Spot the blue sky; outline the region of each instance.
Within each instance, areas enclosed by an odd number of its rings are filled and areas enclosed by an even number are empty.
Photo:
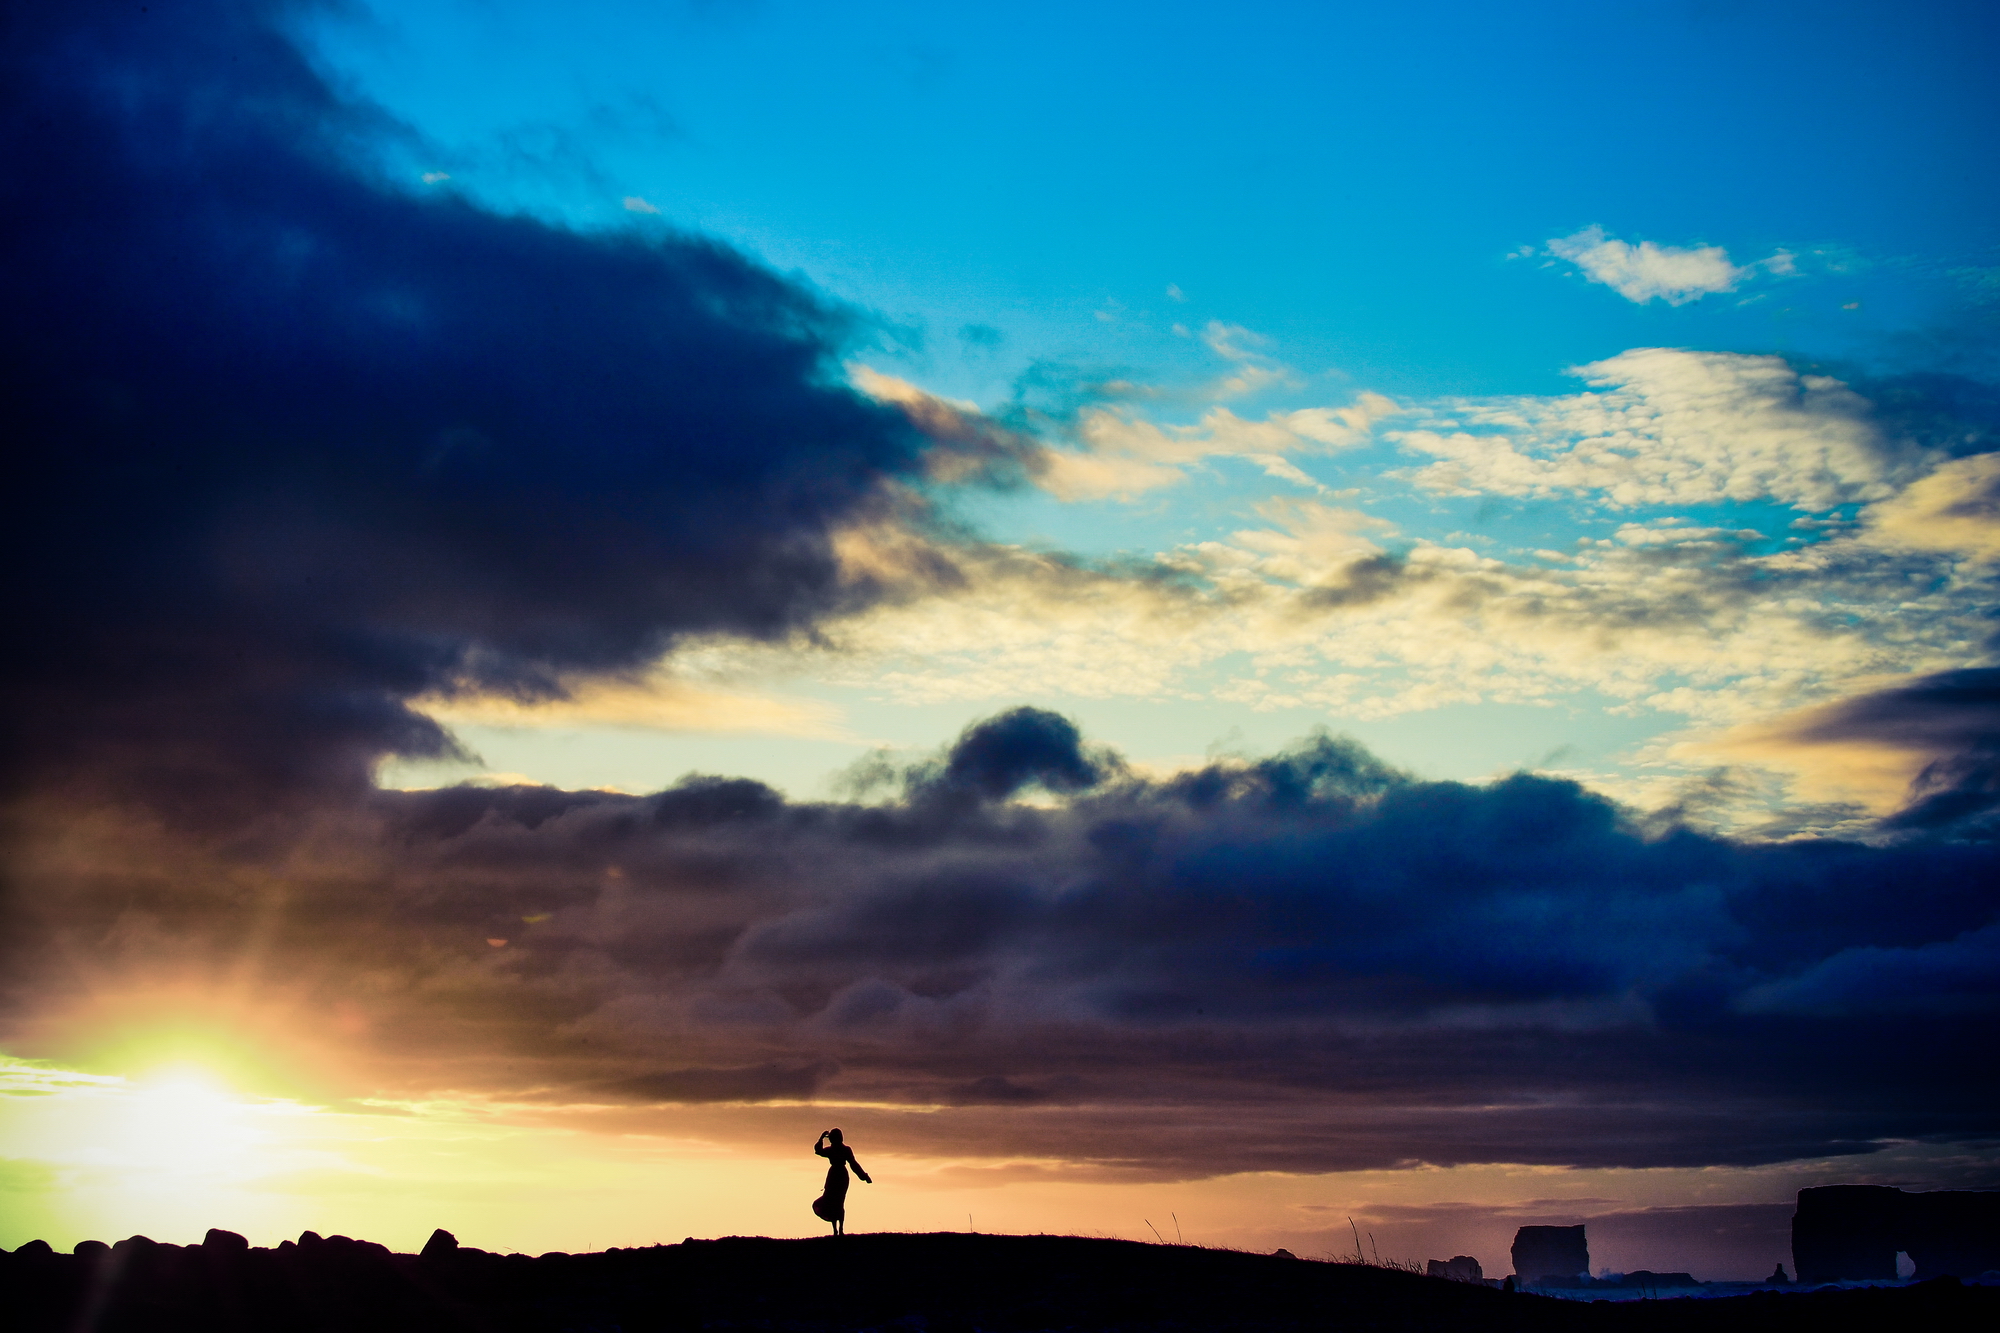
[[[1949,319],[1948,267],[1991,261],[1994,182],[1976,165],[1993,113],[1990,12],[1978,5],[1828,5],[1450,6],[1149,6],[981,7],[413,3],[319,26],[324,57],[430,139],[456,187],[589,225],[621,225],[623,197],[644,198],[668,221],[725,238],[919,333],[937,391],[991,402],[1037,359],[1173,366],[1166,326],[1222,318],[1276,339],[1296,365],[1393,393],[1547,392],[1565,367],[1649,342],[1827,356],[1886,352],[1884,337]],[[1741,261],[1784,247],[1835,278],[1686,309],[1634,308],[1545,280],[1506,254],[1594,224],[1626,239],[1725,245]],[[967,358],[957,334],[968,323],[1001,330],[1002,345]]]
[[[851,305],[862,322],[852,361],[1069,446],[1092,405],[1165,428],[1190,425],[1220,402],[1242,417],[1351,405],[1368,393],[1439,417],[1456,400],[1559,399],[1584,387],[1569,371],[1641,347],[1771,356],[1847,378],[1991,371],[1996,251],[1994,174],[1979,167],[1994,120],[1991,13],[1980,6],[1689,4],[1601,7],[1121,6],[530,5],[442,0],[321,15],[308,29],[323,64],[414,131],[384,150],[392,176],[586,229],[677,228],[719,238]],[[1317,725],[1352,733],[1424,774],[1465,778],[1551,762],[1627,779],[1646,768],[1638,741],[1688,734],[1688,713],[1604,695],[1591,681],[1372,712],[1228,690],[1243,663],[1213,659],[1152,687],[1011,677],[1009,690],[884,688],[766,653],[731,679],[818,710],[808,736],[601,726],[455,724],[492,772],[640,790],[688,770],[746,772],[807,795],[872,745],[929,748],[975,716],[1024,700],[1060,708],[1145,760],[1178,763],[1216,746],[1268,749]],[[1146,561],[1260,525],[1257,506],[1322,490],[1394,528],[1383,549],[1436,542],[1506,560],[1655,520],[1811,541],[1793,521],[1836,514],[1771,498],[1610,506],[1588,490],[1516,494],[1411,488],[1408,452],[1378,435],[1368,448],[1296,457],[1291,481],[1243,458],[1205,459],[1183,483],[1115,496],[946,488],[934,502],[985,538],[1086,557]],[[1619,244],[1707,257],[1721,276],[1684,291],[1618,285],[1576,257]],[[392,766],[384,780],[423,783],[464,775],[464,766]],[[1247,393],[1215,387],[1243,366],[1260,373]],[[1791,701],[1807,704],[1839,688],[1820,681]]]

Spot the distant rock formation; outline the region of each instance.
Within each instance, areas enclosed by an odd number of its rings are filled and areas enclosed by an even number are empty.
[[[1766,1283],[1778,1285],[1790,1285],[1792,1280],[1788,1275],[1781,1261],[1775,1266],[1773,1274],[1766,1279]]]
[[[2000,1266],[2000,1192],[1944,1191],[1913,1194],[1885,1186],[1845,1185],[1801,1189],[1792,1226],[1793,1265],[1801,1283],[1822,1283],[1849,1280],[1895,1280],[1897,1251],[1907,1253],[1916,1266],[1916,1281],[1944,1275],[1973,1276]]]
[[[1654,1272],[1647,1270],[1636,1270],[1623,1275],[1617,1281],[1616,1285],[1627,1288],[1657,1289],[1670,1288],[1697,1288],[1704,1285],[1687,1272]]]
[[[1427,1262],[1427,1275],[1458,1281],[1479,1282],[1484,1280],[1481,1266],[1476,1258],[1469,1256],[1456,1256],[1447,1261],[1432,1259]]]
[[[1589,1272],[1590,1264],[1584,1224],[1572,1226],[1523,1226],[1518,1230],[1511,1249],[1514,1274],[1523,1285],[1568,1285]]]

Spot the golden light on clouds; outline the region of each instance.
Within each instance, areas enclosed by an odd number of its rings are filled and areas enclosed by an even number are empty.
[[[1782,773],[1795,800],[1828,805],[1857,805],[1874,817],[1885,817],[1908,803],[1913,783],[1931,757],[1918,743],[1902,744],[1875,738],[1820,739],[1810,734],[1814,720],[1840,707],[1837,703],[1809,708],[1774,721],[1733,727],[1710,739],[1682,742],[1669,748],[1670,757],[1683,762],[1737,764]]]
[[[626,679],[600,678],[578,681],[561,699],[523,700],[500,695],[431,696],[412,701],[415,708],[443,724],[541,728],[601,726],[644,728],[680,732],[774,735],[824,739],[848,739],[837,708],[822,702],[698,684],[659,673]]]
[[[1867,515],[1875,531],[1885,542],[1915,549],[1955,552],[1980,560],[2000,558],[2000,484],[2000,454],[1987,453],[1950,461],[1907,487],[1897,495],[1870,508]]]

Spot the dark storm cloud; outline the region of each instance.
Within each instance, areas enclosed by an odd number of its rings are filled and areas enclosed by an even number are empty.
[[[406,1088],[473,1087],[549,1102],[835,1101],[855,1127],[910,1151],[1061,1159],[1118,1178],[1493,1161],[1676,1168],[1864,1155],[1886,1140],[1971,1140],[1993,1135],[2000,1090],[1988,1060],[2000,1013],[1979,943],[1995,933],[1996,851],[1981,843],[1747,845],[1648,825],[1575,784],[1519,774],[1484,786],[1422,781],[1388,768],[1354,743],[1318,736],[1270,759],[1221,761],[1169,779],[1140,779],[1053,714],[1025,708],[970,727],[950,751],[912,765],[884,803],[793,803],[754,782],[695,777],[650,797],[513,788],[377,794],[368,809],[323,815],[268,897],[264,965],[333,1006],[365,1013],[379,1076]],[[219,888],[147,890],[129,863],[99,877],[73,872],[61,926],[70,940],[109,940],[146,900],[155,935],[194,940],[228,933],[247,910],[228,873],[159,872]],[[1872,1006],[1850,970],[1881,955],[1910,960]],[[731,1111],[736,1134],[795,1133],[797,1110]],[[1009,801],[1029,783],[1063,794]]]
[[[908,776],[912,792],[921,800],[1004,800],[1031,784],[1059,793],[1080,792],[1098,784],[1112,764],[1105,758],[1085,755],[1079,730],[1068,718],[1046,710],[1022,707],[967,728],[941,764],[921,766]]]
[[[559,692],[566,674],[627,670],[691,631],[777,636],[872,599],[880,588],[842,575],[830,534],[884,510],[883,478],[919,475],[927,442],[905,418],[838,385],[837,354],[852,332],[848,315],[720,245],[663,232],[583,235],[384,180],[368,165],[373,146],[403,131],[336,95],[273,24],[294,6],[246,0],[82,1],[11,9],[0,56],[6,267],[4,394],[14,468],[6,543],[17,578],[6,691],[15,784],[111,783],[187,813],[330,784],[354,790],[383,753],[442,754],[453,742],[403,702],[421,692],[476,688],[535,698]]]

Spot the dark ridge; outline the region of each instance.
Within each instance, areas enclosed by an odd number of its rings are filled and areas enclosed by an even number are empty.
[[[884,1234],[802,1240],[734,1238],[587,1254],[500,1255],[458,1245],[448,1232],[434,1235],[421,1256],[393,1254],[376,1244],[309,1233],[274,1250],[249,1248],[233,1233],[211,1231],[204,1245],[180,1247],[134,1237],[109,1248],[62,1256],[36,1241],[0,1258],[0,1283],[17,1333],[225,1333],[295,1329],[326,1333],[520,1333],[762,1330],[768,1333],[881,1330],[885,1333],[992,1333],[1217,1330],[1606,1330],[1700,1329],[1702,1333],[1770,1333],[1856,1327],[1944,1330],[2000,1327],[2000,1291],[1944,1278],[1914,1286],[1593,1305],[1380,1268],[1229,1251],[1072,1237]]]

